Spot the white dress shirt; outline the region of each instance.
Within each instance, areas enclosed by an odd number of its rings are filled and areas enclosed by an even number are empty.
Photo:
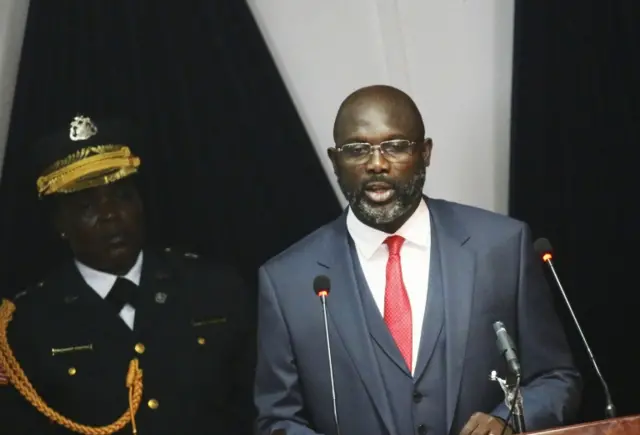
[[[81,275],[87,284],[104,300],[113,286],[118,276],[93,269],[76,260],[75,263]],[[125,276],[121,277],[127,279],[139,287],[143,258],[143,253],[141,251],[134,265],[131,269]],[[133,330],[135,315],[135,308],[126,303],[119,314],[125,323]]]
[[[412,368],[415,369],[418,357],[420,342],[426,307],[430,264],[431,236],[430,215],[424,198],[414,213],[395,234],[401,236],[405,239],[400,251],[403,280],[408,294],[412,312]],[[360,264],[369,288],[382,316],[384,316],[384,303],[386,284],[386,267],[389,255],[388,246],[384,243],[385,239],[391,235],[368,226],[357,219],[350,208],[347,217],[347,227],[356,247]]]

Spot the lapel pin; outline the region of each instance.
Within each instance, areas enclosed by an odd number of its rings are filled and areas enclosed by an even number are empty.
[[[161,292],[157,292],[155,295],[155,302],[161,304],[165,303],[167,297],[166,293]]]

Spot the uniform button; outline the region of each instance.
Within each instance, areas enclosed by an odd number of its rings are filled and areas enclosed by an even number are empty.
[[[145,348],[144,344],[140,343],[137,343],[134,348],[135,350],[138,354],[142,354],[145,352]]]
[[[413,400],[415,403],[419,403],[422,400],[423,396],[420,392],[416,391],[414,391],[413,396]]]
[[[426,435],[427,433],[427,429],[425,425],[423,424],[422,424],[417,427],[417,431],[419,435]]]
[[[206,342],[205,338],[202,337],[198,337],[197,341],[199,345],[204,345]]]
[[[68,370],[68,374],[71,376],[74,376],[77,372],[76,368],[72,367],[71,366]]]
[[[150,399],[148,402],[148,407],[153,410],[157,409],[159,405],[159,402],[155,399]]]

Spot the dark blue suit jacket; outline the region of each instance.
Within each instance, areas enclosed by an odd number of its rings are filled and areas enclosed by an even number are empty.
[[[541,262],[534,252],[529,228],[522,222],[480,209],[435,199],[428,199],[433,228],[437,235],[443,287],[446,373],[441,376],[446,398],[441,405],[448,433],[457,434],[471,415],[479,411],[506,418],[507,411],[500,388],[488,379],[492,369],[504,370],[505,364],[496,347],[492,322],[503,321],[516,343],[523,371],[523,393],[527,430],[545,429],[571,422],[577,411],[581,390],[580,376],[574,367],[562,327],[554,310],[551,294],[543,276]],[[265,435],[278,428],[286,429],[289,435],[335,434],[321,306],[311,288],[316,275],[327,275],[333,283],[328,305],[340,423],[343,434],[398,435],[398,426],[410,427],[394,421],[395,412],[382,380],[381,365],[375,363],[373,344],[357,288],[344,215],[335,221],[319,229],[265,264],[259,271],[259,351],[255,391],[259,433]],[[390,358],[400,355],[397,350],[389,349]]]

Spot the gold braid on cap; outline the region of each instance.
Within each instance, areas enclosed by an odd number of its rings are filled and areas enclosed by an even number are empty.
[[[120,431],[129,424],[134,435],[138,433],[135,417],[138,411],[143,396],[143,373],[139,365],[139,361],[135,358],[131,360],[123,387],[128,393],[129,406],[117,420],[107,426],[91,426],[78,423],[62,415],[50,407],[36,391],[15,357],[9,344],[7,336],[7,330],[16,308],[13,302],[5,299],[0,306],[0,367],[5,369],[8,380],[25,399],[42,414],[59,425],[73,432],[88,435],[109,435],[122,432]]]
[[[140,165],[140,158],[133,155],[128,147],[124,145],[100,145],[83,148],[77,151],[52,165],[36,180],[39,197],[56,193],[70,193],[88,188],[112,183],[137,172]]]

